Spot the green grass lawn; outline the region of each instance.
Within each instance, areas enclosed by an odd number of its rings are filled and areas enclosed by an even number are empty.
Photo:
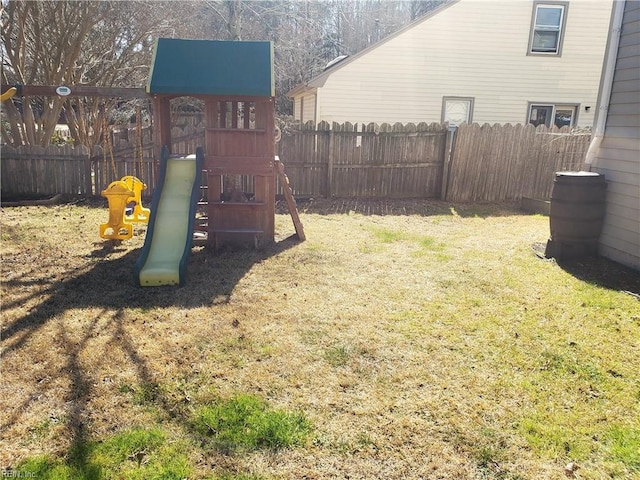
[[[302,205],[301,215],[308,241],[301,243],[286,238],[294,232],[289,216],[276,215],[277,243],[261,251],[222,251],[194,248],[185,287],[137,288],[132,269],[144,239],[145,226],[138,226],[133,240],[117,243],[100,240],[97,226],[108,218],[107,209],[78,205],[4,208],[0,211],[2,270],[2,371],[0,469],[52,479],[214,479],[237,480],[357,478],[362,479],[564,479],[639,478],[640,472],[640,281],[638,275],[598,258],[563,264],[537,256],[532,247],[548,240],[548,218],[497,206],[470,206],[411,201],[397,202],[382,215],[365,203]]]

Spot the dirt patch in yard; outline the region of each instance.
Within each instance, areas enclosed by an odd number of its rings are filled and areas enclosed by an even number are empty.
[[[407,215],[430,216],[436,215],[473,216],[497,216],[505,214],[513,214],[516,205],[502,204],[498,205],[492,204],[451,204],[435,200],[425,199],[387,199],[365,198],[334,198],[330,199],[320,198],[297,198],[298,210],[302,213],[325,215],[342,214],[378,215],[382,216]],[[279,213],[287,214],[287,206],[285,201],[277,201],[277,209]]]

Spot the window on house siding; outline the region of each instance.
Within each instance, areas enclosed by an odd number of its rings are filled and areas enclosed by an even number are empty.
[[[528,122],[535,126],[544,125],[549,126],[554,125],[559,128],[566,126],[573,127],[576,123],[576,119],[577,105],[534,104],[533,103],[529,105]]]
[[[560,55],[568,5],[565,3],[549,3],[535,2],[534,6],[529,48],[529,54]]]
[[[456,126],[465,123],[469,124],[472,122],[474,98],[470,97],[443,97],[443,102],[441,120],[443,123],[448,122],[450,126]]]

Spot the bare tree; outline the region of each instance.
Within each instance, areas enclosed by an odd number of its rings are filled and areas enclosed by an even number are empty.
[[[164,19],[149,13],[156,10],[150,2],[101,2],[104,10],[103,16],[86,37],[71,82],[75,84],[128,87],[140,87],[146,83],[155,35],[162,31]],[[63,107],[72,137],[81,144],[91,147],[100,140],[99,132],[103,131],[103,125],[114,122],[116,112],[124,106],[125,112],[120,117],[128,119],[135,109],[136,102],[124,102],[117,98],[96,98],[74,97],[67,100]]]
[[[447,2],[449,0],[411,0],[409,4],[410,18],[411,21],[415,20],[441,5]]]
[[[10,1],[2,13],[2,23],[1,27],[4,50],[2,77],[3,83],[63,85],[71,79],[82,49],[82,41],[91,29],[95,20],[99,15],[99,2]],[[40,100],[26,97],[22,99],[21,112],[12,101],[3,106],[7,116],[8,125],[3,122],[2,134],[5,141],[14,145],[30,144],[48,145],[63,107],[64,98],[56,97]]]
[[[143,86],[146,80],[154,40],[160,33],[169,28],[166,15],[160,14],[162,4],[146,1],[137,2],[45,0],[34,1],[12,0],[7,2],[1,20],[3,55],[2,82],[9,84],[131,86]],[[25,144],[48,145],[60,116],[64,112],[74,141],[90,147],[99,141],[100,126],[113,111],[119,99],[105,99],[51,96],[43,98],[31,97],[17,98],[15,102],[7,102],[2,108],[7,120],[3,122],[2,135],[5,142],[16,146]]]
[[[133,1],[3,0],[0,12],[3,47],[2,82],[10,84],[141,86],[146,83],[153,45],[158,36],[236,40],[271,40],[275,46],[276,107],[279,114],[291,114],[292,106],[286,94],[291,88],[321,72],[327,63],[339,55],[352,55],[380,40],[440,4],[444,0],[267,0],[258,2],[245,0],[167,1],[139,0]],[[75,142],[90,146],[99,141],[101,127],[121,104],[116,98],[109,101],[77,97],[15,98],[3,105],[2,138],[8,144],[48,144],[61,114],[65,115]]]

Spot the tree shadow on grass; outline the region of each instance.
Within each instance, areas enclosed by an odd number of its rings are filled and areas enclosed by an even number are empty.
[[[186,286],[140,287],[133,275],[133,265],[141,253],[138,249],[112,260],[100,260],[119,250],[117,242],[105,242],[99,249],[92,252],[91,257],[99,259],[91,269],[62,282],[52,282],[39,293],[45,300],[26,314],[7,325],[2,329],[3,353],[20,347],[30,335],[49,320],[71,308],[102,307],[106,309],[179,307],[187,309],[227,302],[237,283],[250,270],[253,265],[278,254],[296,245],[298,241],[291,237],[260,250],[228,250],[213,252],[206,248],[194,248],[188,262]],[[5,282],[5,286],[18,287],[22,284],[33,283],[33,279],[16,279]],[[4,309],[12,306],[4,304]]]
[[[295,246],[299,243],[294,236],[259,250],[228,250],[214,252],[206,248],[193,248],[187,271],[187,280],[185,286],[139,287],[133,273],[133,266],[140,253],[139,249],[122,254],[125,249],[117,242],[105,242],[88,255],[88,266],[77,273],[69,272],[66,279],[59,281],[48,277],[46,270],[35,265],[25,268],[25,275],[4,282],[6,287],[16,289],[37,283],[43,286],[37,293],[20,299],[22,303],[42,297],[42,301],[28,310],[25,314],[5,324],[2,331],[2,354],[3,358],[28,347],[30,338],[51,321],[73,309],[91,309],[91,316],[82,320],[82,330],[79,337],[67,329],[64,322],[56,322],[57,329],[50,340],[50,348],[59,350],[63,355],[64,363],[59,370],[69,381],[68,397],[70,408],[67,415],[66,423],[72,435],[69,457],[75,468],[91,476],[93,466],[86,464],[83,446],[87,439],[85,423],[87,405],[93,390],[91,373],[86,364],[87,346],[93,337],[109,332],[108,344],[121,350],[129,363],[133,365],[140,385],[153,385],[154,373],[125,328],[123,319],[125,309],[140,309],[144,311],[156,308],[176,307],[186,309],[218,305],[228,302],[237,284],[255,264]],[[3,431],[19,422],[33,400],[34,392],[13,409],[13,413],[6,412],[0,427]],[[156,399],[160,408],[169,413],[169,402],[161,397]],[[106,259],[112,254],[122,255],[116,258]],[[3,308],[18,308],[17,303]],[[32,277],[39,273],[39,280]]]

